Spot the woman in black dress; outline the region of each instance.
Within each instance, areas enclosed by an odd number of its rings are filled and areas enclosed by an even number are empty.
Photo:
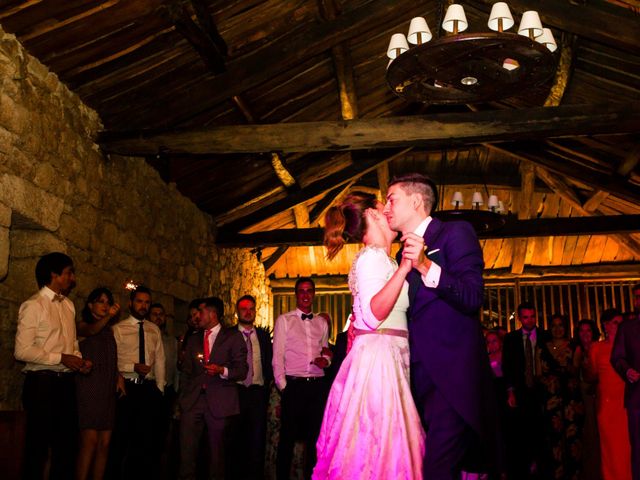
[[[86,480],[91,469],[93,480],[101,480],[104,476],[111,435],[114,426],[116,397],[119,392],[124,393],[124,382],[118,372],[116,343],[108,322],[118,314],[120,308],[114,301],[112,293],[107,288],[98,288],[90,293],[77,325],[78,336],[85,338],[79,342],[83,358],[93,361],[92,371],[87,375],[76,376],[76,385],[80,439],[76,476],[77,480]]]

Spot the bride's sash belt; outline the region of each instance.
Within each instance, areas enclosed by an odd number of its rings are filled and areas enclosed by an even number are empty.
[[[373,334],[388,335],[400,337],[408,338],[408,331],[404,330],[387,328],[382,328],[374,330],[367,330],[354,328],[354,335],[356,336],[368,334]]]

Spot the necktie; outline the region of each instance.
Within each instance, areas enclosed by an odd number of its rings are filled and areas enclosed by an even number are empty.
[[[253,330],[248,331],[244,330],[243,333],[245,337],[247,348],[247,353],[248,373],[246,378],[244,382],[243,382],[246,387],[250,386],[253,382],[253,352],[251,338],[251,334]]]
[[[65,297],[64,295],[57,294],[56,293],[52,299],[52,302],[63,302],[63,301]]]
[[[304,312],[301,316],[302,320],[313,319],[314,314],[312,313],[308,314],[304,314]]]
[[[210,349],[209,338],[211,334],[211,330],[210,329],[206,330],[205,329],[204,342],[204,364],[207,364],[209,360],[210,354]]]
[[[140,320],[139,325],[139,363],[142,364],[146,364],[145,359],[145,341],[144,328],[143,326],[144,322]]]
[[[532,343],[530,337],[530,333],[525,333],[526,338],[525,339],[525,383],[528,388],[532,388],[534,385],[534,359]]]

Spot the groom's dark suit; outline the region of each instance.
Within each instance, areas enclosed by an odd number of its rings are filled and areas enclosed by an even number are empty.
[[[495,439],[495,402],[493,398],[490,367],[477,313],[483,302],[483,256],[476,234],[471,225],[465,222],[442,222],[434,217],[429,224],[424,236],[427,253],[440,250],[427,256],[442,268],[437,288],[428,288],[424,284],[418,271],[412,270],[409,275],[410,319],[411,377],[415,400],[427,433],[424,477],[433,480],[456,479],[461,468],[470,471],[478,470],[477,460],[487,461],[491,456],[485,447],[493,448],[497,443]],[[485,449],[478,453],[480,445]]]

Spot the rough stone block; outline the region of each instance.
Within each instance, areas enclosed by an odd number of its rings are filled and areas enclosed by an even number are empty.
[[[1,203],[0,204],[0,227],[10,227],[11,225],[11,215],[12,213],[11,208]]]
[[[9,229],[5,227],[0,227],[0,280],[4,279],[8,272],[9,257],[10,251],[10,244]]]
[[[11,254],[13,258],[28,258],[39,257],[47,253],[54,251],[66,252],[67,248],[65,242],[52,233],[43,230],[13,229],[11,236],[12,247]]]
[[[60,227],[57,234],[71,244],[78,246],[84,249],[88,249],[91,242],[91,231],[83,225],[73,216],[68,214],[63,214],[60,220]]]
[[[54,231],[58,229],[60,218],[64,204],[61,199],[35,186],[31,183],[17,176],[8,174],[4,174],[0,176],[0,201],[11,208],[14,212],[19,214],[20,216],[38,226],[47,230]]]
[[[199,273],[197,269],[193,266],[191,265],[186,265],[184,273],[186,282],[191,285],[196,286],[199,284]]]

